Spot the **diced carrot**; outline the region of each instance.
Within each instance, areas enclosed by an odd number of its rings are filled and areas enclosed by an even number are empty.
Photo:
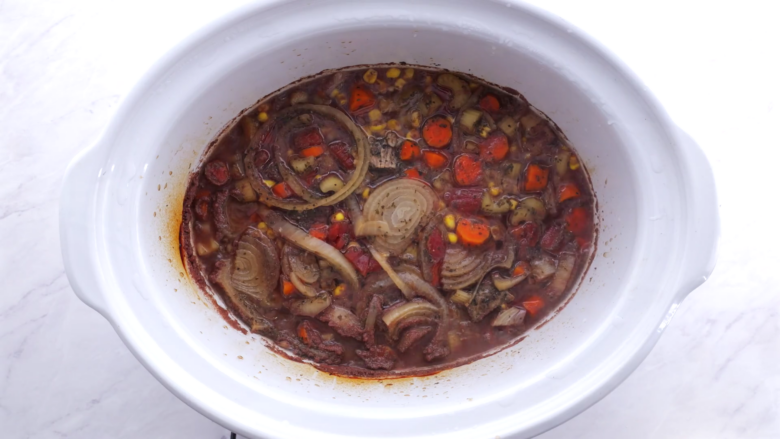
[[[577,236],[582,236],[588,232],[590,223],[589,210],[583,207],[575,207],[565,217],[566,227],[570,232]]]
[[[321,146],[314,146],[305,149],[301,151],[301,156],[306,157],[317,157],[323,154],[325,149]]]
[[[530,265],[526,262],[522,261],[518,263],[517,263],[512,272],[512,277],[520,276],[526,273],[530,270]]]
[[[484,223],[478,220],[473,220],[466,218],[461,218],[458,222],[456,228],[456,233],[460,241],[465,245],[470,245],[475,246],[480,245],[487,241],[490,235],[489,227]]]
[[[500,107],[499,101],[495,96],[491,94],[486,94],[479,102],[479,107],[485,111],[490,113],[494,113],[498,111]]]
[[[276,184],[272,187],[272,191],[277,197],[282,198],[287,198],[293,195],[293,193],[289,186],[286,182],[281,182]]]
[[[453,134],[451,124],[449,120],[442,116],[435,116],[430,118],[424,123],[422,133],[423,138],[429,147],[442,148],[446,146],[450,143]]]
[[[523,301],[522,305],[531,316],[536,315],[539,311],[543,309],[545,305],[544,299],[540,296],[534,295]]]
[[[311,340],[305,325],[301,324],[302,325],[299,325],[297,329],[298,335],[302,341],[306,344],[311,344]]]
[[[293,283],[287,280],[283,280],[283,295],[288,296],[289,296],[295,293],[296,291],[295,287],[294,287]]]
[[[404,171],[405,175],[409,178],[421,179],[421,175],[418,170],[414,168],[411,168]]]
[[[421,155],[421,151],[419,146],[415,143],[409,140],[405,140],[401,146],[400,153],[399,155],[401,160],[408,161],[414,160],[418,159]]]
[[[329,228],[327,224],[321,223],[316,223],[309,228],[309,235],[321,240],[325,241],[327,237],[329,232]]]
[[[349,103],[349,108],[352,113],[357,112],[372,107],[375,103],[376,99],[373,93],[361,84],[357,84],[352,88]]]
[[[490,162],[496,162],[504,159],[509,151],[509,145],[507,137],[502,132],[496,132],[485,139],[479,144],[480,152],[480,159]]]
[[[482,179],[482,168],[479,160],[476,156],[468,154],[464,154],[456,157],[453,167],[455,181],[461,186],[469,186],[477,184]]]
[[[567,182],[568,183],[563,183],[559,186],[558,195],[558,201],[562,202],[569,199],[579,197],[580,193],[579,189],[575,183]]]
[[[526,169],[525,182],[525,191],[542,191],[547,186],[549,170],[548,168],[544,168],[535,164],[529,164]]]
[[[423,151],[423,160],[430,168],[434,169],[438,169],[444,167],[448,161],[448,157],[444,154],[440,152],[434,151]]]

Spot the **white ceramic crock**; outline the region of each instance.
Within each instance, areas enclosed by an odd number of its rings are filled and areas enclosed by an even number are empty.
[[[683,298],[706,279],[713,267],[719,225],[712,173],[701,150],[673,124],[658,103],[629,70],[597,44],[557,18],[514,1],[417,0],[372,1],[320,0],[316,1],[263,2],[221,18],[180,45],[153,68],[126,99],[100,141],[73,161],[66,175],[61,206],[62,245],[68,277],[79,298],[105,316],[141,362],[176,395],[209,418],[246,436],[285,438],[463,438],[528,437],[555,426],[585,409],[617,386],[647,355]],[[210,139],[233,117],[262,96],[296,79],[331,68],[392,61],[443,67],[472,74],[518,90],[556,122],[579,151],[592,178],[598,200],[600,225],[597,255],[578,293],[560,314],[513,348],[469,365],[424,378],[364,382],[335,378],[273,355],[256,336],[229,329],[215,309],[188,280],[180,263],[176,233],[186,179]]]

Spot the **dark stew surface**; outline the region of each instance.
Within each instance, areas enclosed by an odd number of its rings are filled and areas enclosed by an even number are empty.
[[[346,376],[375,377],[424,375],[462,364],[517,342],[523,333],[557,309],[579,282],[594,250],[594,199],[588,177],[576,153],[555,126],[532,107],[519,93],[492,85],[466,75],[428,68],[384,65],[327,72],[283,88],[241,114],[213,140],[199,169],[192,175],[185,199],[181,229],[181,250],[190,274],[201,288],[219,298],[248,331],[262,335],[292,358],[308,360],[321,370]]]

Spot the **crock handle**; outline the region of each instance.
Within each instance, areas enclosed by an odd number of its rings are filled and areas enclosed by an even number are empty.
[[[94,146],[79,153],[70,163],[64,175],[60,205],[60,237],[65,271],[73,290],[82,301],[105,316],[107,316],[106,303],[101,293],[102,275],[96,262],[97,246],[95,231],[96,186],[101,174],[106,153],[104,148]]]
[[[694,139],[684,131],[678,128],[679,136],[682,144],[689,177],[691,190],[688,194],[688,207],[691,214],[687,220],[689,233],[686,237],[685,264],[682,271],[683,275],[679,293],[683,295],[687,295],[703,283],[713,271],[716,263],[718,242],[720,234],[720,223],[715,182],[712,169],[705,155]]]

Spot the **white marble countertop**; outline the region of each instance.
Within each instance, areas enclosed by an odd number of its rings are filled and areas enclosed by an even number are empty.
[[[172,45],[217,15],[237,7],[243,0],[213,2],[161,1],[108,2],[93,0],[0,0],[0,286],[0,436],[11,438],[227,438],[230,432],[187,407],[156,381],[126,349],[107,322],[75,297],[64,274],[58,235],[58,201],[63,172],[71,158],[97,138],[121,100],[147,68]],[[551,0],[543,5],[601,40],[626,61],[659,97],[675,120],[701,144],[714,167],[720,198],[722,230],[719,263],[710,280],[686,299],[656,347],[636,372],[607,397],[574,419],[545,434],[541,438],[780,438],[780,259],[778,245],[780,142],[776,133],[780,123],[780,33],[778,4],[760,1],[699,3],[664,0],[649,2]]]

